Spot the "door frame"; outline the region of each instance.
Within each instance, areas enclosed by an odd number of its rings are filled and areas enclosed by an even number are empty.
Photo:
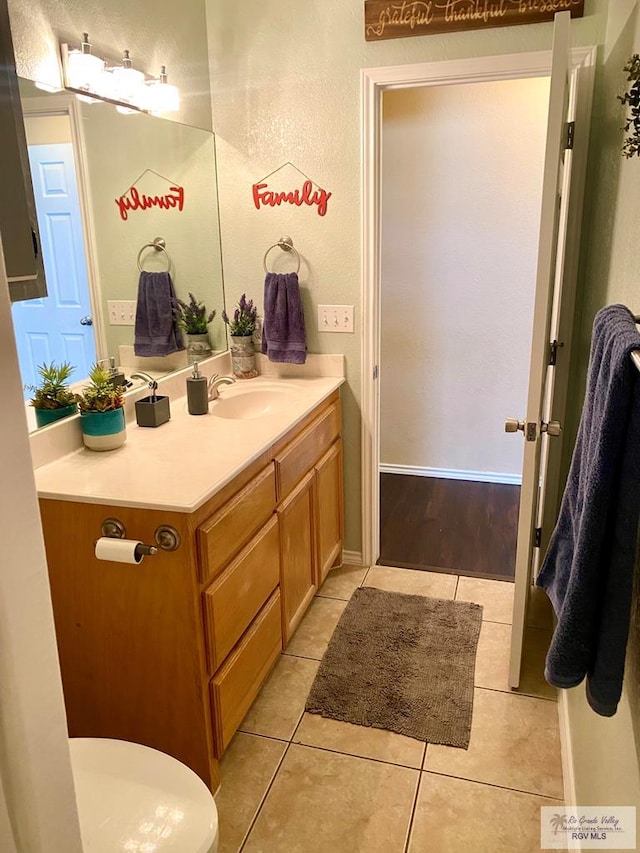
[[[80,106],[74,95],[58,94],[54,99],[50,96],[25,99],[23,106],[24,118],[66,115],[69,119],[77,182],[81,217],[85,260],[86,264],[93,330],[97,361],[108,356],[104,326],[104,313],[102,307],[102,294],[97,257],[94,220],[92,212],[91,197],[88,167]]]
[[[381,257],[382,247],[381,221],[382,99],[384,91],[420,87],[521,79],[549,75],[551,71],[551,50],[546,51],[361,69],[361,94],[362,292],[363,333],[361,355],[362,397],[361,414],[362,506],[362,559],[364,565],[374,565],[379,556],[380,542],[379,516],[380,394],[378,378],[380,350]],[[596,47],[575,47],[571,52],[571,87],[576,97],[576,127],[589,128],[596,56]],[[578,211],[582,206],[588,149],[588,133],[577,133],[573,151],[576,185],[571,191]],[[569,296],[575,297],[579,248],[579,222],[570,228],[567,243],[567,273],[565,284]],[[564,339],[565,353],[570,353],[572,323],[566,322]]]

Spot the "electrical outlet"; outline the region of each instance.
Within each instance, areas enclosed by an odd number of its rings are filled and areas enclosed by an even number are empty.
[[[354,333],[354,305],[318,305],[318,331],[325,332]]]
[[[109,325],[116,325],[135,326],[136,300],[121,300],[117,301],[111,300],[107,300]]]

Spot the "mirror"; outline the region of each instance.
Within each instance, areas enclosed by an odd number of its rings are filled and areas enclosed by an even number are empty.
[[[36,366],[43,363],[69,361],[76,367],[71,382],[82,385],[92,362],[113,356],[126,375],[141,369],[157,377],[187,365],[186,349],[164,357],[135,357],[133,317],[138,288],[138,257],[144,270],[155,273],[169,268],[177,297],[188,302],[189,292],[217,314],[208,329],[213,352],[227,349],[226,327],[220,316],[224,306],[214,135],[205,130],[141,113],[122,114],[111,104],[99,102],[85,103],[66,92],[47,93],[23,79],[21,94],[49,294],[46,299],[14,303],[12,310],[24,385],[37,384]],[[150,246],[156,237],[164,238],[166,253]],[[35,428],[33,408],[27,405],[30,427]]]

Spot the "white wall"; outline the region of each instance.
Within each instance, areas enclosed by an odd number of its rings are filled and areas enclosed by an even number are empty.
[[[309,342],[312,352],[345,353],[347,373],[344,401],[346,548],[355,552],[361,549],[360,436],[360,321],[361,255],[360,198],[360,68],[549,49],[553,33],[550,23],[365,43],[362,0],[325,0],[321,3],[301,3],[295,0],[207,0],[212,98],[219,159],[219,183],[226,294],[231,305],[245,289],[261,303],[264,278],[262,258],[266,248],[283,234],[290,234],[305,258],[301,276],[305,311],[310,329]],[[325,218],[308,208],[280,208],[256,211],[251,198],[251,184],[289,160],[333,193]],[[315,332],[315,306],[319,303],[356,305],[356,335]],[[597,44],[603,40],[607,0],[585,0],[585,17],[572,23],[573,44]]]
[[[2,521],[2,557],[0,568],[0,786],[7,808],[0,808],[0,847],[8,852],[6,816],[8,812],[16,849],[25,853],[79,853],[81,847],[72,780],[66,721],[54,628],[46,562],[35,488],[17,356],[12,328],[7,281],[0,249],[0,384],[3,396],[3,413],[0,422],[0,466],[3,486],[0,490],[0,517]]]
[[[623,65],[632,54],[640,52],[640,5],[626,0],[611,2],[605,45],[596,85],[582,246],[582,286],[572,363],[575,367],[571,388],[573,417],[568,419],[567,430],[574,434],[582,404],[593,316],[604,305],[620,302],[628,305],[636,313],[640,312],[640,254],[638,250],[638,225],[640,221],[640,159],[627,160],[621,154],[625,109],[616,98],[628,87]],[[611,718],[598,717],[588,708],[583,685],[567,693],[567,712],[572,742],[577,803],[588,805],[635,805],[640,819],[640,567],[638,560],[625,674],[625,687],[617,714]]]
[[[434,469],[497,473],[513,477],[521,474],[523,442],[504,432],[504,417],[523,417],[526,401],[549,84],[547,78],[419,88],[385,92],[383,106],[381,394],[381,463]]]

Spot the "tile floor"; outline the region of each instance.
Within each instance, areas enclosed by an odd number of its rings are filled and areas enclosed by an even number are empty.
[[[541,672],[549,623],[543,600],[533,603],[522,684],[517,695],[508,689],[507,672],[513,584],[395,568],[346,566],[332,571],[244,721],[221,762],[221,788],[216,798],[220,824],[220,853],[488,853],[539,853],[539,806],[561,806],[563,794],[557,710],[554,692],[544,681]],[[483,621],[478,650],[471,740],[468,751],[424,743],[386,731],[359,727],[304,713],[304,703],[328,641],[353,591],[361,585],[414,594],[476,602],[483,605]]]

